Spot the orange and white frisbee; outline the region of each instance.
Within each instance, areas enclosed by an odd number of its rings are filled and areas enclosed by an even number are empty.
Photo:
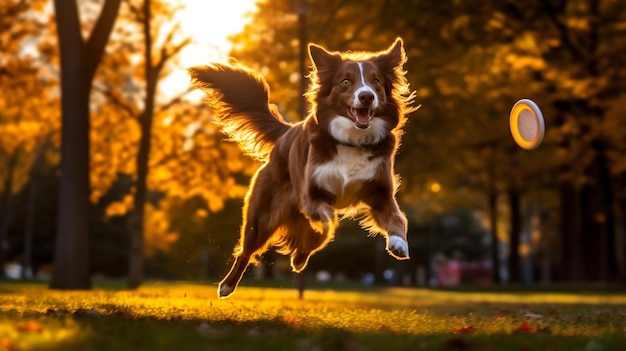
[[[520,99],[513,107],[510,113],[509,123],[512,136],[516,143],[521,147],[528,150],[534,149],[540,145],[543,139],[545,131],[545,123],[544,118],[540,109],[536,103],[529,99]]]

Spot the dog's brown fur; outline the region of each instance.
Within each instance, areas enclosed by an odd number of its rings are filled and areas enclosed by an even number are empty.
[[[230,271],[220,284],[218,291],[219,297],[228,297],[233,293],[248,265],[271,246],[276,246],[281,253],[290,255],[293,270],[298,272],[305,268],[310,256],[331,241],[340,216],[359,216],[363,227],[374,234],[381,233],[386,236],[388,253],[399,259],[408,259],[407,222],[394,197],[399,182],[393,171],[394,156],[399,145],[406,114],[410,113],[413,96],[410,92],[403,68],[406,58],[401,38],[385,51],[376,53],[343,53],[329,52],[314,44],[308,46],[313,65],[307,97],[310,106],[308,118],[298,123],[287,123],[269,101],[269,86],[259,74],[238,64],[229,65],[215,64],[189,69],[193,84],[207,92],[209,104],[213,107],[223,130],[247,152],[265,162],[254,175],[244,203],[240,242],[235,251],[235,261]]]

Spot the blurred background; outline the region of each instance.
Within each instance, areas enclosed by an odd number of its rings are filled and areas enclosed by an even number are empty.
[[[48,280],[54,289],[89,288],[94,277],[127,279],[129,288],[138,286],[144,279],[174,279],[218,281],[230,266],[232,250],[238,239],[243,195],[258,163],[241,153],[235,144],[224,140],[199,92],[190,88],[186,68],[232,57],[262,73],[270,83],[272,99],[283,115],[294,122],[302,117],[301,97],[310,63],[305,45],[311,41],[334,51],[382,50],[402,36],[408,56],[407,76],[421,109],[411,114],[395,166],[403,181],[397,197],[409,220],[410,261],[396,262],[385,253],[383,238],[370,238],[354,223],[344,220],[333,243],[312,257],[305,273],[311,281],[420,286],[488,285],[504,283],[542,284],[575,282],[626,283],[626,4],[618,0],[486,0],[478,2],[451,0],[273,0],[257,1],[169,0],[5,0],[0,3],[0,277]],[[509,109],[521,98],[532,98],[542,109],[547,123],[545,140],[539,148],[528,152],[515,145],[508,128]],[[287,258],[270,251],[248,275],[257,279],[293,280]]]

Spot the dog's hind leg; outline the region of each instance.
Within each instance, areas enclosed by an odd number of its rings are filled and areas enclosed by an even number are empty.
[[[301,272],[306,266],[311,255],[325,247],[329,241],[334,237],[334,226],[329,227],[324,233],[320,233],[311,227],[309,220],[302,215],[299,215],[297,219],[290,223],[287,228],[287,235],[291,236],[292,240],[294,241],[295,249],[291,255],[291,265],[294,272]]]
[[[235,254],[235,260],[229,272],[221,282],[218,287],[218,293],[219,297],[224,298],[229,296],[234,292],[247,268],[252,258],[266,252],[270,240],[276,231],[279,225],[274,206],[272,204],[272,198],[275,194],[271,187],[253,186],[245,201],[243,212],[244,213],[240,240],[238,246],[238,250]],[[268,174],[260,172],[256,180],[255,184],[268,178]]]
[[[235,257],[235,261],[232,266],[229,272],[226,276],[220,283],[218,287],[218,295],[220,298],[224,298],[228,297],[233,294],[249,264],[251,256],[251,254],[247,254],[242,252],[240,255]]]
[[[242,236],[239,245],[239,251],[235,255],[235,260],[229,272],[221,282],[218,287],[218,293],[219,297],[224,298],[230,296],[235,290],[243,276],[253,256],[262,254],[266,250],[268,242],[275,230],[275,229],[269,228],[263,219],[258,220],[255,216],[246,220],[244,217],[244,224],[242,227]]]

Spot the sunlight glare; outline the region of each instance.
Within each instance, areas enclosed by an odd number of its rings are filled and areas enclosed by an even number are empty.
[[[169,0],[176,5],[182,4],[182,8],[174,14],[173,21],[180,23],[183,36],[192,38],[192,42],[181,50],[178,58],[180,69],[175,71],[162,82],[161,89],[166,97],[171,97],[184,91],[189,85],[189,77],[186,72],[186,68],[217,61],[224,62],[228,60],[232,44],[228,41],[228,37],[241,32],[247,23],[251,21],[251,16],[257,9],[256,4],[259,0],[232,0],[228,1],[208,0]],[[195,100],[194,96],[189,97]]]

